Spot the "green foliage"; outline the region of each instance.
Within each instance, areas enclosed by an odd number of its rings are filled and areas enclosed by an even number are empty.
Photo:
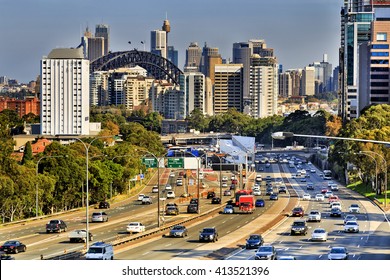
[[[24,153],[23,155],[22,162],[21,162],[23,165],[28,161],[32,160],[33,158],[32,148],[31,143],[32,142],[28,141],[25,146]]]

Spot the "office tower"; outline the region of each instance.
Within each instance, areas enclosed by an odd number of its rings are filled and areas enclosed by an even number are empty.
[[[315,94],[322,93],[324,93],[332,91],[332,64],[330,64],[327,60],[327,54],[323,54],[323,61],[321,62],[315,62],[309,65],[309,66],[314,67],[315,71],[314,78],[317,85],[315,92]]]
[[[313,96],[315,93],[315,68],[311,66],[307,66],[303,69],[302,74],[302,90],[301,95],[304,96]]]
[[[48,56],[43,58],[41,61],[41,135],[89,135],[89,61],[84,58],[82,49],[53,49]]]
[[[159,80],[155,80],[152,84],[150,91],[150,99],[152,106],[152,110],[155,112],[159,112],[166,119],[172,119],[181,120],[185,119],[186,115],[185,110],[185,96],[184,92],[180,90],[177,86],[166,81]]]
[[[371,23],[371,38],[370,42],[364,43],[359,46],[359,73],[358,94],[359,112],[367,106],[374,104],[390,104],[390,79],[389,75],[390,71],[389,60],[390,62],[389,45],[388,41],[390,37],[390,19],[386,20],[382,19],[380,20],[376,20]]]
[[[216,64],[215,67],[214,95],[214,114],[219,114],[226,113],[228,109],[235,108],[238,112],[242,112],[242,98],[243,76],[243,64]]]
[[[177,66],[178,66],[178,52],[179,51],[175,50],[174,46],[168,46],[167,52],[168,58],[171,62]]]
[[[201,67],[201,71],[207,78],[208,76],[211,80],[213,84],[214,83],[214,79],[215,65],[220,64],[222,64],[222,58],[220,54],[219,53],[219,49],[217,48],[212,48],[207,46],[206,42],[205,45],[202,51],[202,55],[201,64],[200,69]]]
[[[197,72],[199,73],[195,73],[189,72],[191,73],[185,73],[180,76],[180,91],[184,92],[185,98],[185,115],[188,116],[192,113],[193,110],[198,109],[204,116],[206,113],[205,100],[206,78],[203,73]]]
[[[0,76],[0,84],[4,85],[8,85],[8,77],[4,76]]]
[[[153,30],[155,31],[151,31],[151,52],[158,55],[162,56],[163,58],[167,58],[167,39],[166,35],[167,35],[166,31],[160,30]]]
[[[214,95],[212,82],[210,78],[209,77],[205,77],[205,111],[206,115],[211,116],[215,115],[214,114]]]
[[[104,50],[103,54],[106,55],[108,54],[109,50],[110,33],[109,26],[105,24],[97,24],[95,28],[95,37],[98,38],[105,38],[103,39],[104,43]]]
[[[249,92],[249,99],[250,103],[244,107],[244,113],[248,114],[255,118],[261,118],[275,115],[277,112],[278,84],[278,65],[275,57],[263,57],[258,54],[252,54],[250,63]],[[271,54],[270,52],[265,55]]]
[[[336,66],[333,71],[332,80],[332,91],[337,92],[339,91],[339,79],[340,75],[339,77],[340,67],[338,66]]]
[[[110,104],[108,90],[108,73],[103,71],[96,71],[96,72],[90,74],[90,105],[95,106],[107,106]]]
[[[85,58],[91,61],[93,61],[96,59],[105,55],[105,41],[104,37],[94,37],[87,27],[83,37],[81,39],[81,46],[83,47],[84,57]]]
[[[302,73],[302,69],[290,69],[285,72],[281,74],[279,74],[279,96],[283,98],[296,97],[300,96],[301,94],[301,85]]]
[[[185,68],[187,68],[191,67],[191,68],[195,67],[197,69],[192,69],[196,72],[198,72],[200,71],[200,67],[202,55],[202,49],[199,47],[197,42],[191,42],[189,46],[186,51],[186,55]]]

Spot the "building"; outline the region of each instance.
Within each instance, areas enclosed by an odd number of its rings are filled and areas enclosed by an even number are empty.
[[[26,96],[24,100],[19,100],[14,98],[0,97],[0,112],[6,109],[15,111],[17,113],[20,118],[30,113],[32,113],[35,115],[40,115],[40,101],[38,98],[34,97],[27,97]]]
[[[302,87],[301,95],[304,96],[314,96],[315,94],[315,68],[311,66],[305,66],[302,72],[301,88]]]
[[[188,73],[184,73],[180,78],[180,91],[184,92],[185,98],[185,115],[188,116],[192,113],[193,110],[198,109],[204,116],[206,113],[205,95],[206,89],[206,78],[202,72],[195,73],[192,72]]]
[[[201,66],[200,64],[201,71],[205,76],[210,78],[213,84],[214,82],[215,70],[215,66],[218,64],[222,64],[222,58],[220,54],[219,53],[219,49],[217,48],[212,48],[207,46],[206,42],[204,47],[203,48],[202,53]]]
[[[191,42],[189,46],[186,51],[186,55],[185,68],[191,67],[195,67],[194,72],[198,72],[200,71],[200,67],[202,56],[202,49],[199,47],[197,42]]]
[[[87,27],[83,37],[81,39],[81,46],[83,47],[84,57],[89,60],[93,61],[100,57],[104,56],[107,52],[105,50],[105,42],[106,42],[104,37],[99,37],[93,36],[88,27]]]
[[[160,56],[167,59],[167,35],[166,31],[160,30],[154,30],[152,31],[151,32],[151,43],[150,48],[151,46],[151,52]]]
[[[243,79],[243,64],[216,64],[215,67],[214,97],[214,114],[219,114],[226,113],[230,109],[235,109],[239,112],[242,112],[242,101]]]
[[[178,51],[173,47],[175,46],[168,46],[167,52],[168,60],[169,60],[174,64],[177,66],[178,66]]]
[[[89,61],[85,59],[81,48],[73,49],[59,48],[61,49],[53,49],[48,56],[43,58],[40,65],[41,85],[41,135],[89,135]]]
[[[185,94],[175,85],[166,81],[154,80],[151,88],[149,97],[151,104],[152,109],[154,112],[158,112],[166,119],[180,120],[184,120],[186,116],[186,105]]]
[[[367,106],[374,104],[390,104],[390,76],[389,78],[390,68],[389,63],[390,59],[389,50],[390,28],[390,20],[378,20],[371,22],[371,38],[370,42],[364,43],[359,46],[359,70],[358,95],[359,113]]]
[[[110,40],[110,29],[108,25],[104,24],[97,24],[95,28],[95,37],[98,38],[103,38],[103,42],[104,48],[103,55],[107,55],[108,54],[110,45],[109,46]]]

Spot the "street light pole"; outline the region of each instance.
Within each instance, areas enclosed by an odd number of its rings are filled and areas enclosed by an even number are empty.
[[[38,178],[38,167],[41,160],[47,158],[51,158],[68,157],[66,156],[44,156],[40,158],[39,159],[36,165],[36,175]],[[39,201],[38,195],[39,197],[38,192],[38,181],[36,184],[36,216],[38,219],[38,210],[39,206],[38,199]]]

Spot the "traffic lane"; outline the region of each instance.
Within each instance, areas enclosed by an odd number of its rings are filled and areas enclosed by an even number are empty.
[[[158,239],[158,242],[153,242],[144,244],[135,248],[131,248],[116,255],[116,259],[170,259],[178,256],[178,253],[181,257],[190,259],[195,257],[190,251],[205,244],[198,241],[200,231],[205,227],[210,227],[214,226],[217,228],[219,235],[219,239],[225,236],[254,220],[255,218],[260,216],[272,206],[272,201],[266,208],[257,208],[253,214],[219,214],[209,220],[200,223],[193,226],[188,227],[189,231],[188,238],[180,239],[182,238],[164,238]]]

